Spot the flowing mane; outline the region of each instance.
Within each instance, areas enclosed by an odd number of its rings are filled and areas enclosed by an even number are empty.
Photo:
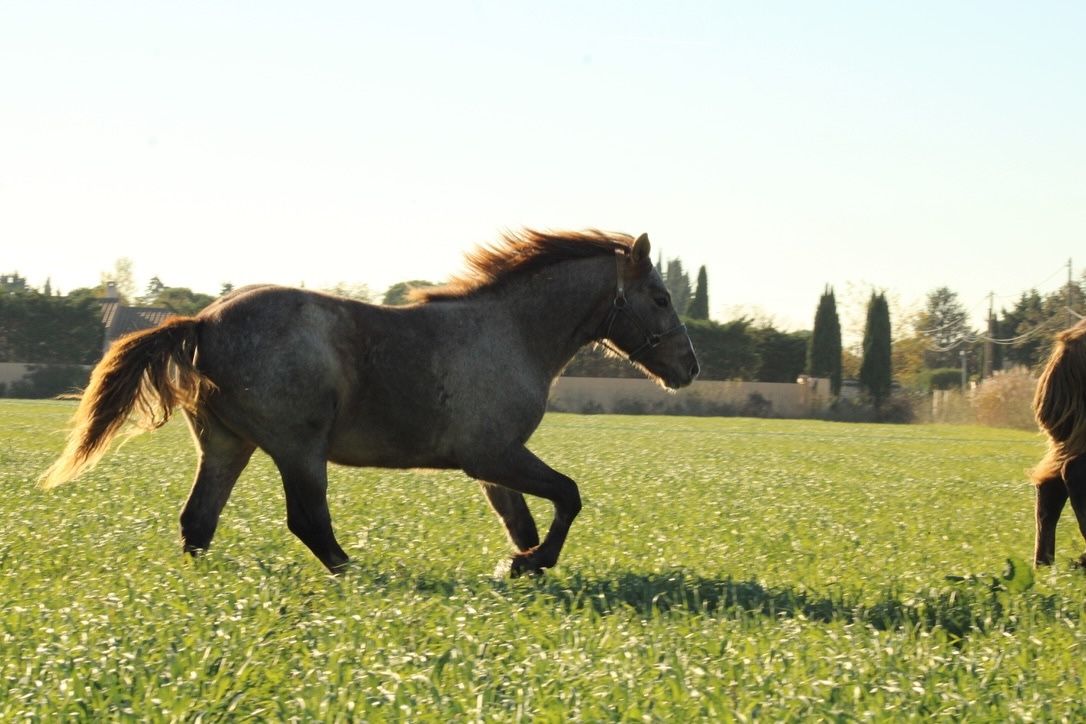
[[[531,272],[558,262],[601,255],[613,255],[616,250],[628,253],[633,243],[633,237],[619,233],[607,233],[593,229],[579,232],[561,231],[539,231],[527,229],[518,232],[506,232],[498,243],[479,247],[467,256],[468,274],[454,277],[445,285],[411,291],[411,301],[428,302],[458,299],[498,286],[513,276]]]
[[[1034,483],[1040,484],[1049,478],[1066,476],[1065,468],[1075,457],[1086,454],[1086,320],[1058,334],[1054,348],[1040,376],[1034,400],[1034,411],[1037,422],[1048,437],[1048,450],[1042,461],[1032,472]]]

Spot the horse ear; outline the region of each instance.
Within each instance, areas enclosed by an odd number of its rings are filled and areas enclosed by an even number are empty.
[[[648,261],[651,249],[649,239],[646,233],[642,233],[636,240],[631,251],[631,260],[635,266],[639,266]]]

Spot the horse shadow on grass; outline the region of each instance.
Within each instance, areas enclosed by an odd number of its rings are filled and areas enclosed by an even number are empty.
[[[948,576],[944,585],[916,592],[891,585],[874,597],[863,591],[838,588],[816,593],[795,585],[767,586],[758,581],[703,577],[681,569],[661,572],[624,572],[605,578],[584,575],[544,576],[527,581],[483,578],[454,580],[407,576],[388,578],[374,571],[363,574],[375,582],[437,595],[497,594],[511,598],[542,597],[571,613],[608,616],[625,612],[648,618],[659,616],[699,616],[736,620],[793,619],[827,624],[835,622],[866,625],[878,630],[941,630],[953,641],[963,642],[967,636],[992,630],[1013,631],[1018,625],[1024,591],[1012,576]],[[1054,619],[1064,614],[1056,596],[1030,591],[1028,605],[1031,615]]]

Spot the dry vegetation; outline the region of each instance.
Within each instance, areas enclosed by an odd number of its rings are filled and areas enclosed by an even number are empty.
[[[1032,410],[1032,401],[1038,379],[1026,368],[1019,367],[995,374],[964,394],[957,390],[937,391],[931,396],[926,396],[916,405],[917,421],[959,424],[974,424],[1031,431],[1038,429]]]

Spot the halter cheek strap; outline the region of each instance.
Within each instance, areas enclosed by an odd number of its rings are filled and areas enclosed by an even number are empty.
[[[624,291],[624,262],[626,255],[622,250],[616,249],[615,252],[617,279],[617,283],[616,294],[612,301],[612,304],[605,322],[605,330],[599,339],[609,340],[614,322],[619,312],[625,308],[627,302]]]
[[[604,334],[600,337],[605,343],[611,341],[611,333],[615,320],[623,311],[634,326],[642,336],[644,341],[640,346],[626,355],[629,360],[636,361],[638,356],[647,351],[654,349],[667,337],[677,333],[686,333],[686,324],[680,323],[660,333],[649,332],[642,319],[631,309],[627,308],[627,301],[624,290],[624,268],[627,255],[621,250],[615,249],[616,259],[617,283],[616,293],[606,320]],[[613,347],[613,351],[619,351]]]
[[[619,249],[615,249],[617,285],[616,300],[621,299],[625,304],[624,285],[624,273],[625,261],[627,257],[625,252]]]

